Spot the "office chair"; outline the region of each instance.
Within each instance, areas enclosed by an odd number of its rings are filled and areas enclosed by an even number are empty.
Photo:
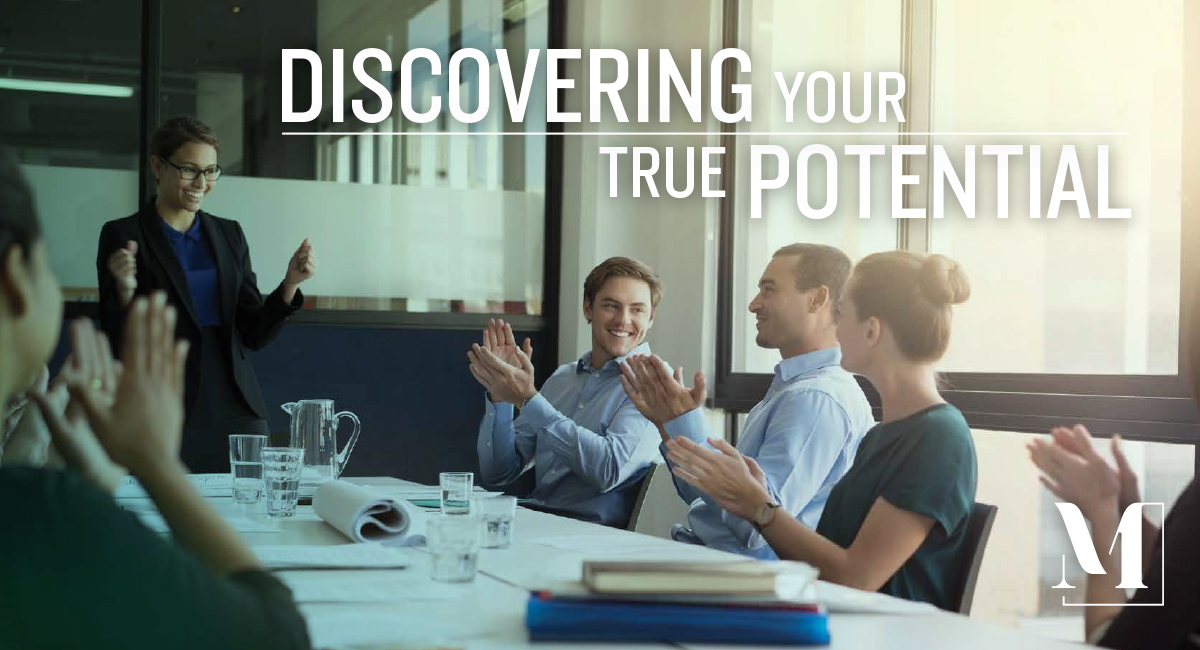
[[[989,536],[998,510],[997,506],[976,502],[973,507],[967,526],[966,538],[960,559],[960,574],[955,611],[965,616],[970,613],[980,568]]]
[[[662,468],[666,468],[666,464],[660,464],[656,463],[648,469],[640,480],[640,485],[635,499],[630,518],[626,526],[626,530],[635,531],[638,521],[643,509],[654,475]]]

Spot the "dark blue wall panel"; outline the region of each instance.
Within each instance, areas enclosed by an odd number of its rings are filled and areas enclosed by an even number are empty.
[[[339,410],[351,410],[362,420],[362,433],[346,469],[346,476],[395,476],[435,485],[439,471],[478,471],[475,444],[479,419],[482,415],[484,392],[468,371],[466,352],[479,336],[478,332],[461,330],[425,330],[291,324],[267,347],[251,355],[268,406],[270,431],[286,437],[288,417],[279,404],[304,398],[332,398]],[[52,367],[57,368],[68,344],[65,327]],[[517,336],[531,338],[536,356],[545,334],[525,332]],[[339,446],[346,444],[352,424],[344,420],[339,430]]]
[[[307,398],[332,398],[338,410],[351,410],[362,420],[362,433],[345,471],[346,476],[396,476],[435,485],[439,471],[478,471],[475,443],[479,421],[483,412],[484,392],[469,372],[466,352],[479,335],[474,331],[390,329],[307,325],[290,325],[267,347],[251,356],[268,406],[271,432],[286,432],[289,416],[278,406],[284,402]],[[346,443],[352,426],[345,420],[339,430],[339,445]],[[540,342],[538,335],[524,333],[533,340],[535,355]]]

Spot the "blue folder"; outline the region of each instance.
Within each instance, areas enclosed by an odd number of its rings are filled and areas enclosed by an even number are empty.
[[[827,615],[823,609],[814,606],[796,605],[749,606],[745,605],[642,602],[597,599],[586,597],[560,596],[543,592],[532,594],[527,604],[526,623],[532,641],[593,641],[779,645],[826,645],[830,643]]]

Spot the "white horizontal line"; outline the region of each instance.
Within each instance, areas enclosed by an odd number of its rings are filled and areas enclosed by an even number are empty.
[[[728,134],[720,132],[691,132],[687,131],[659,132],[483,132],[440,131],[378,132],[373,131],[357,132],[341,132],[327,131],[323,132],[293,131],[281,135],[336,136],[378,136],[395,135],[418,136],[603,136],[634,136],[638,137],[657,136],[722,136]],[[735,132],[728,135],[761,137],[812,136],[835,136],[896,138],[901,135],[918,136],[1071,136],[1128,136],[1129,132],[916,132],[894,133],[844,132]]]
[[[1135,607],[1139,606],[1154,607],[1161,607],[1165,606],[1165,602],[1159,603],[1133,603],[1129,602],[1121,603],[1067,603],[1064,598],[1063,606],[1068,607],[1107,607],[1111,606],[1124,607]]]

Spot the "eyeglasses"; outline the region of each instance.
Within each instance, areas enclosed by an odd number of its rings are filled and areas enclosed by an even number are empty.
[[[202,173],[206,181],[215,181],[220,177],[222,170],[220,166],[216,165],[202,170],[192,165],[177,165],[168,160],[163,160],[169,165],[175,168],[180,172],[181,180],[188,182],[196,180]]]

